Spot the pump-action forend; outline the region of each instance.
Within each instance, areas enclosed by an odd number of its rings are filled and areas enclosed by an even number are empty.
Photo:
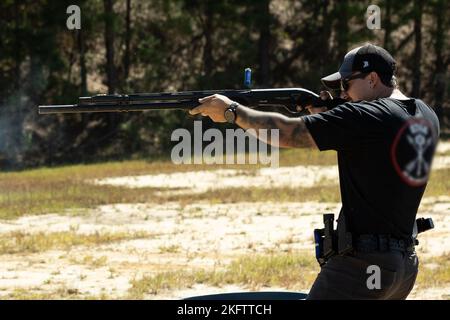
[[[310,105],[318,107],[326,107],[330,109],[343,102],[341,99],[323,100],[314,92],[301,88],[281,88],[277,89],[256,89],[195,91],[131,94],[97,95],[90,97],[80,97],[77,104],[69,105],[47,105],[39,106],[39,114],[72,113],[99,112],[123,112],[153,110],[176,109],[189,110],[199,105],[198,99],[215,94],[220,94],[251,108],[266,107],[266,106],[277,107],[282,107],[293,113],[298,113],[304,110],[306,106]]]

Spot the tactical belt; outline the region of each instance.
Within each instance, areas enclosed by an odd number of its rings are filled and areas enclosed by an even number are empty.
[[[316,254],[316,259],[322,267],[330,258],[336,255],[345,255],[354,251],[358,252],[384,252],[392,250],[407,252],[414,252],[414,246],[418,244],[417,235],[422,232],[435,228],[431,218],[420,218],[415,221],[411,239],[398,239],[392,236],[384,234],[370,234],[356,235],[347,231],[344,216],[336,231],[334,228],[334,214],[329,214],[324,214],[324,229],[314,229],[314,233]]]
[[[355,237],[353,244],[355,251],[368,253],[369,252],[383,252],[392,251],[413,252],[415,244],[413,239],[398,239],[393,237],[389,235],[381,234],[378,235],[374,234],[363,234]]]

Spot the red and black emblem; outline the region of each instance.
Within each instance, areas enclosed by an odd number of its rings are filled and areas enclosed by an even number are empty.
[[[404,124],[398,132],[391,149],[391,156],[393,164],[397,173],[404,182],[411,186],[422,186],[427,182],[431,168],[432,160],[437,141],[431,124],[428,120],[415,118],[408,121]]]

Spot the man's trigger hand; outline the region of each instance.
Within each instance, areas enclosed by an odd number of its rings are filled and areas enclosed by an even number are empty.
[[[215,122],[226,122],[224,115],[225,111],[233,101],[227,97],[219,94],[216,94],[199,99],[199,106],[189,111],[191,115],[201,114],[203,116],[208,116]]]

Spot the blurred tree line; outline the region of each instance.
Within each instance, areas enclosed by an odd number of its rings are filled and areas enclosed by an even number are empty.
[[[169,111],[123,114],[90,114],[43,116],[37,115],[37,104],[74,104],[78,96],[102,93],[177,91],[242,87],[244,67],[251,67],[254,72],[254,87],[303,87],[317,91],[321,89],[320,77],[336,71],[346,51],[367,41],[383,46],[397,58],[399,84],[402,90],[414,97],[419,97],[436,109],[443,127],[448,125],[449,70],[450,54],[448,46],[449,4],[446,0],[379,1],[327,0],[107,0],[1,0],[0,5],[0,163],[2,169],[77,162],[97,161],[167,154],[171,146],[170,135],[175,128],[184,127],[192,130],[193,120],[181,111]],[[381,7],[381,30],[371,30],[366,27],[366,9],[371,3]],[[70,30],[66,27],[67,7],[73,3],[81,7],[81,30]]]

